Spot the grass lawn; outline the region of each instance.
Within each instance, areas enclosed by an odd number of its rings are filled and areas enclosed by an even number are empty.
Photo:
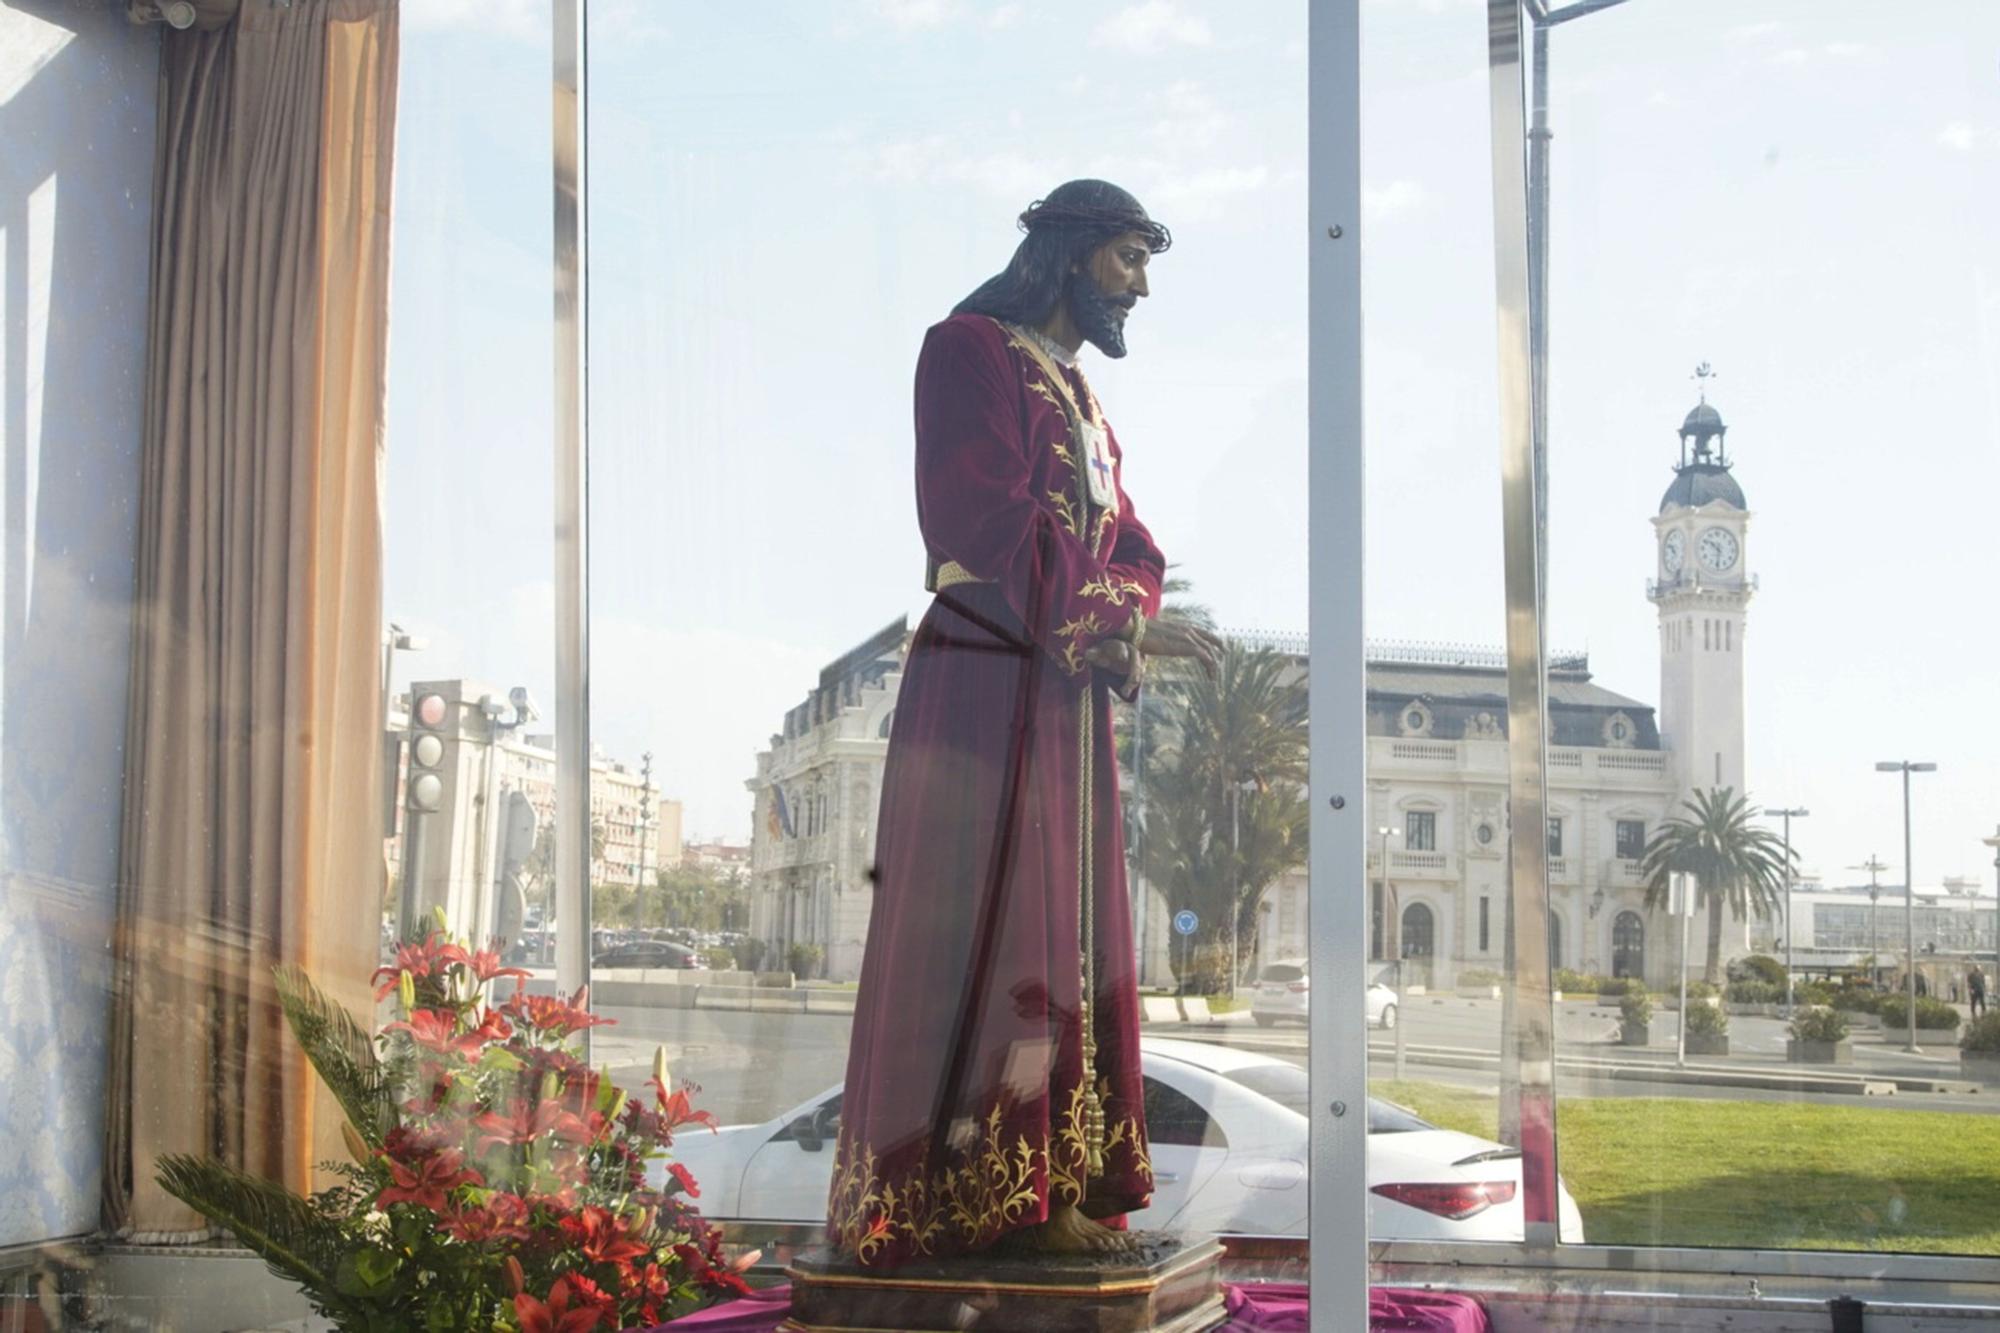
[[[1582,1211],[1587,1237],[1597,1243],[1765,1248],[1845,1249],[2000,1255],[2000,1117],[1842,1105],[1744,1101],[1562,1098],[1559,1103],[1559,1170]],[[1497,1099],[1478,1091],[1433,1083],[1381,1080],[1370,1089],[1440,1125],[1489,1138],[1495,1134]]]

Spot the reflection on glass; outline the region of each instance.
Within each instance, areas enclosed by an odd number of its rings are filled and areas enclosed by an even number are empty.
[[[1986,710],[1961,707],[1992,637],[1944,570],[1992,568],[1998,552],[1975,494],[1989,481],[1993,418],[1992,239],[1960,219],[1996,202],[1984,125],[1993,103],[1949,73],[1963,44],[2000,35],[1984,6],[1943,3],[1909,9],[1889,28],[1845,7],[1661,6],[1632,2],[1551,34],[1550,113],[1556,124],[1550,234],[1550,640],[1591,643],[1590,682],[1559,658],[1550,667],[1551,930],[1556,957],[1560,1165],[1593,1243],[1992,1254],[2000,1247],[1989,1209],[2000,1128],[1986,1102],[1972,998],[1994,969],[1994,894],[1987,867],[1996,734]],[[1894,213],[1894,249],[1856,251],[1829,211],[1859,196]],[[1901,90],[1891,115],[1859,117],[1851,93],[1859,84]]]

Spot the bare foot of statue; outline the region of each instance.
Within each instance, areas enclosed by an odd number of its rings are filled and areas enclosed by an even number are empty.
[[[1047,1221],[1010,1234],[1008,1246],[1026,1253],[1111,1255],[1135,1253],[1138,1247],[1136,1239],[1128,1233],[1112,1229],[1089,1217],[1073,1205],[1054,1206]]]

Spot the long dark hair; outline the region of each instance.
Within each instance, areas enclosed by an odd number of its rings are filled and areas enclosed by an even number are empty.
[[[1142,232],[1152,253],[1164,252],[1172,243],[1168,228],[1152,220],[1136,198],[1122,188],[1102,180],[1084,179],[1065,182],[1019,215],[1018,224],[1026,234],[1005,269],[986,281],[953,308],[952,314],[980,314],[1017,324],[1038,324],[1046,319],[1065,295],[1072,268],[1110,240],[1128,231]]]

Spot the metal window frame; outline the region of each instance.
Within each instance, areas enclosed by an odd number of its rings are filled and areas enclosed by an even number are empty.
[[[555,883],[556,918],[560,923],[556,954],[557,987],[571,994],[588,983],[590,964],[590,757],[588,553],[587,86],[587,22],[584,0],[552,0],[553,383],[555,676],[556,828]],[[581,1032],[584,1062],[590,1062],[589,1029]]]
[[[1370,929],[1370,896],[1351,887],[1366,884],[1365,699],[1363,616],[1363,413],[1361,273],[1360,0],[1328,0],[1309,9],[1308,58],[1308,415],[1309,689],[1312,700],[1309,748],[1309,967],[1316,980],[1309,997],[1308,1071],[1311,1085],[1308,1272],[1314,1333],[1340,1333],[1366,1327],[1368,1279],[1366,1168],[1367,1041],[1365,1006]]]

